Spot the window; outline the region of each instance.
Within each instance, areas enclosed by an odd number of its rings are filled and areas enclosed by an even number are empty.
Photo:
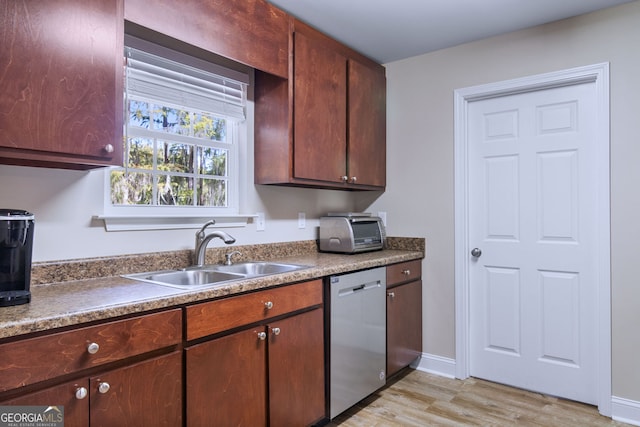
[[[109,176],[109,213],[117,212],[129,215],[197,214],[238,213],[238,141],[241,129],[245,125],[245,111],[248,76],[129,36],[125,40],[126,77],[125,84],[125,96],[124,163],[122,167],[112,169]]]

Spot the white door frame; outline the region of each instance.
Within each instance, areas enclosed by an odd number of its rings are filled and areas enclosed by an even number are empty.
[[[610,149],[609,120],[609,63],[598,64],[489,84],[459,89],[454,91],[454,111],[455,225],[455,285],[456,377],[462,379],[470,376],[470,286],[469,282],[470,248],[468,239],[469,225],[469,206],[468,145],[467,124],[469,102],[515,94],[585,83],[595,83],[597,116],[596,133],[596,146],[597,170],[593,171],[597,176],[597,217],[598,229],[596,233],[597,245],[597,329],[597,365],[598,409],[604,416],[611,416],[612,393],[611,388],[611,318],[610,239],[610,186],[609,165]]]

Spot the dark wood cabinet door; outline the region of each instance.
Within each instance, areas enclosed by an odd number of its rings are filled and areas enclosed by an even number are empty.
[[[386,184],[386,78],[382,67],[376,69],[366,66],[355,60],[350,60],[349,64],[348,103],[349,118],[348,139],[348,175],[350,184],[373,186],[384,188]]]
[[[123,0],[67,0],[45,1],[12,0],[4,3],[0,10],[0,40],[4,41],[0,54],[0,162],[4,163],[79,168],[122,163],[122,132],[123,114],[122,99],[123,75],[122,66]]]
[[[190,427],[231,426],[265,426],[267,422],[266,340],[260,340],[258,334],[265,331],[264,327],[245,330],[186,348],[186,425]]]
[[[294,121],[293,178],[340,183],[346,174],[346,126],[347,112],[346,107],[347,59],[336,51],[330,49],[320,40],[297,31],[294,35],[294,101],[293,105]]]
[[[387,289],[387,377],[391,376],[414,361],[422,353],[422,281],[418,280],[402,285]]]
[[[323,309],[316,309],[276,322],[270,323],[268,330],[269,340],[269,380],[270,426],[303,426],[311,424],[325,417],[325,387],[324,364]]]
[[[108,372],[90,379],[90,426],[95,427],[121,427],[160,426],[173,427],[182,425],[182,357],[181,352],[177,351],[166,355],[145,361],[123,368]],[[101,384],[109,384],[108,390],[100,391]]]
[[[87,427],[89,424],[89,412],[88,395],[79,400],[76,396],[77,390],[82,387],[86,390],[89,382],[85,379],[80,381],[71,382],[36,392],[17,398],[6,401],[0,402],[1,405],[40,406],[53,406],[64,407],[64,426],[69,427]]]

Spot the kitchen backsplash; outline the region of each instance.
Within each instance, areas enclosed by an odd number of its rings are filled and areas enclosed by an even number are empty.
[[[180,250],[175,251],[117,256],[109,257],[54,261],[38,263],[34,263],[32,267],[32,286],[95,278],[107,277],[140,272],[183,268],[193,264],[193,250]],[[238,246],[212,247],[207,250],[206,264],[218,264],[224,261],[224,255],[232,250],[237,250],[242,254],[234,256],[234,263],[249,260],[261,260],[301,255],[318,251],[318,245],[316,240],[300,241]],[[424,238],[387,237],[384,249],[399,250],[420,251],[424,253],[426,244]]]

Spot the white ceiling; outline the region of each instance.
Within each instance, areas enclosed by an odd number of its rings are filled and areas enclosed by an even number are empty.
[[[268,0],[273,4],[358,51],[381,63],[386,63],[483,38],[550,22],[629,2],[633,0]]]

